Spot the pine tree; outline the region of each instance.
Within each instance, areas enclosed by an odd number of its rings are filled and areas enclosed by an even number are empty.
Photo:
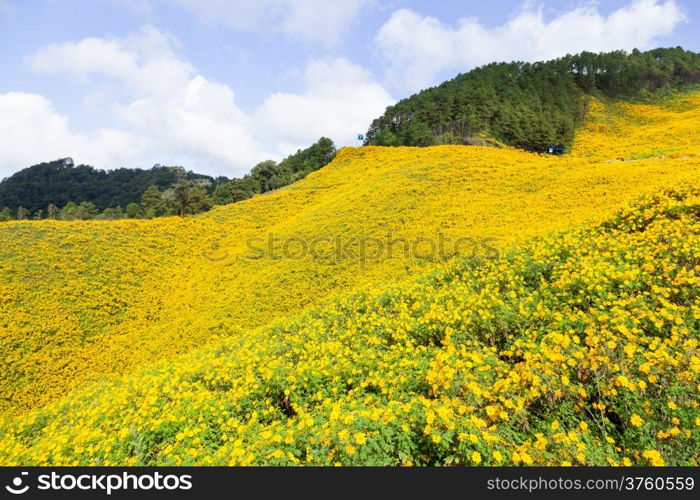
[[[76,216],[78,219],[85,220],[93,219],[98,213],[98,210],[92,202],[84,201],[83,200],[77,208],[76,212]]]
[[[74,220],[77,216],[77,212],[78,208],[75,202],[70,201],[62,209],[60,214],[60,218],[64,220]]]
[[[163,201],[158,186],[152,185],[146,189],[141,198],[141,205],[143,213],[146,218],[151,218],[162,215],[163,207]]]
[[[60,211],[59,210],[57,206],[52,203],[48,205],[47,210],[47,217],[50,219],[57,219],[59,216]]]
[[[132,202],[127,205],[126,212],[126,216],[129,218],[139,218],[141,215],[141,208],[138,203],[134,203]]]
[[[31,215],[31,213],[25,208],[21,206],[17,208],[17,214],[16,216],[17,220],[23,220],[28,219]]]

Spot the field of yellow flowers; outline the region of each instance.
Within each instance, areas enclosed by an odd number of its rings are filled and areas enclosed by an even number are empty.
[[[664,158],[686,158],[700,154],[700,141],[698,141],[698,108],[700,108],[700,93],[684,95],[668,100],[661,105],[601,102],[594,100],[589,103],[588,123],[585,128],[577,133],[573,154],[591,159],[608,160],[633,160],[653,158],[658,160]]]
[[[699,431],[698,284],[699,232],[698,192],[688,188],[700,180],[700,98],[691,94],[658,107],[591,102],[592,119],[579,135],[572,155],[554,159],[511,149],[447,146],[420,149],[368,147],[342,150],[332,164],[287,188],[194,217],[131,221],[19,221],[0,225],[0,442],[0,464],[562,464],[697,464]],[[290,242],[319,242],[319,248],[330,252],[335,242],[388,237],[409,241],[468,238],[498,252],[447,254],[364,253],[356,247],[327,259],[311,252],[292,258],[275,257]],[[251,255],[251,243],[264,248],[273,234],[272,252]],[[618,210],[643,193],[654,193],[622,211]]]
[[[681,189],[647,197],[593,228],[557,233],[531,241],[496,260],[470,259],[448,263],[410,284],[372,288],[335,300],[298,318],[217,343],[171,363],[161,363],[143,373],[79,390],[36,411],[6,420],[0,432],[0,460],[6,464],[162,464],[389,465],[482,464],[543,465],[698,464],[700,445],[698,398],[700,371],[698,334],[700,283],[700,190]]]

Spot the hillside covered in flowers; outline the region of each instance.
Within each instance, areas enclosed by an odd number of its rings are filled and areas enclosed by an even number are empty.
[[[590,120],[577,135],[571,156],[549,157],[509,148],[450,146],[407,148],[362,147],[342,149],[331,164],[290,186],[193,217],[110,221],[15,221],[0,225],[0,412],[0,464],[283,464],[404,465],[489,464],[697,464],[700,433],[698,331],[699,218],[700,142],[700,95],[691,93],[659,104],[631,105],[592,99]]]

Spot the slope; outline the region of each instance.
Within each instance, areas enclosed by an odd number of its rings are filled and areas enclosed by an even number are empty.
[[[413,465],[574,465],[697,465],[699,445],[697,389],[700,385],[699,325],[700,190],[680,188],[645,198],[599,225],[535,239],[495,260],[459,259],[410,284],[376,287],[325,304],[321,309],[238,338],[230,338],[171,363],[165,362],[134,376],[80,390],[39,410],[0,424],[0,463],[5,465],[32,464],[177,465]]]
[[[589,106],[588,120],[585,127],[577,134],[574,144],[573,154],[591,159],[612,160],[684,158],[700,155],[700,141],[698,136],[697,111],[700,106],[700,93],[678,95],[661,103],[637,104],[596,100],[590,101]]]
[[[700,157],[677,155],[694,152],[693,145],[678,137],[673,158],[608,163],[604,154],[550,158],[510,149],[446,146],[419,149],[370,147],[342,150],[330,165],[287,188],[186,219],[169,218],[147,221],[32,222],[24,221],[2,224],[0,232],[0,340],[3,368],[0,378],[0,411],[17,414],[37,408],[84,384],[127,373],[159,360],[169,360],[222,337],[243,338],[243,333],[287,315],[295,315],[328,297],[365,286],[408,279],[452,257],[453,247],[442,253],[429,251],[430,241],[467,239],[460,252],[494,256],[493,248],[503,250],[528,237],[600,220],[638,194],[672,184],[697,182]],[[685,111],[688,118],[683,134],[699,135],[700,109],[696,95]],[[649,129],[636,123],[620,141],[632,147]],[[278,258],[281,250],[297,252],[301,242],[316,243],[317,254],[308,252],[293,258]],[[412,242],[415,250],[407,256],[384,243],[388,239]],[[585,137],[588,144],[603,143],[591,127]],[[665,121],[670,129],[678,111],[669,105]],[[271,234],[275,236],[272,253],[259,254]],[[343,251],[336,255],[334,250],[339,243]],[[650,127],[664,126],[654,120]]]

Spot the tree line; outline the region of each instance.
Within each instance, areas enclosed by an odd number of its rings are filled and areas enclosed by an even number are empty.
[[[65,158],[32,166],[21,170],[0,182],[0,207],[8,207],[14,212],[21,206],[33,213],[44,210],[51,204],[62,207],[72,201],[78,203],[84,201],[92,203],[100,212],[109,207],[126,206],[133,202],[139,202],[142,194],[148,186],[155,185],[162,189],[166,189],[178,180],[178,172],[171,167],[156,165],[149,169],[139,169],[123,168],[107,171],[95,168],[89,165],[74,165],[72,158]],[[225,178],[213,178],[208,176],[187,172],[186,177],[191,180],[198,179],[207,180],[212,186],[229,180]]]
[[[232,203],[288,185],[323,167],[332,160],[336,152],[334,143],[329,138],[322,138],[310,147],[296,152],[278,163],[272,160],[263,161],[252,168],[250,173],[241,178],[211,177],[192,173],[179,166],[154,166],[151,170],[123,169],[106,173],[85,165],[74,166],[71,159],[64,159],[38,165],[23,170],[0,183],[0,221],[41,219],[74,220],[144,218],[193,215],[209,210],[214,206]],[[84,196],[62,203],[53,201],[40,206],[38,200],[52,199],[59,200],[72,192],[76,185],[82,186]],[[103,206],[107,199],[127,200],[125,204]],[[158,180],[139,189],[144,178]],[[110,182],[116,177],[121,177],[123,185]],[[81,179],[80,182],[64,182],[64,179]],[[28,193],[23,198],[20,194],[23,190]],[[17,199],[26,199],[21,205]],[[87,200],[85,194],[92,194]]]
[[[427,146],[435,144],[488,144],[494,141],[542,153],[550,146],[571,147],[576,129],[586,115],[586,96],[592,95],[609,99],[642,100],[660,92],[677,90],[700,83],[700,54],[678,48],[639,52],[583,53],[537,63],[493,63],[460,75],[436,87],[422,91],[389,107],[383,115],[373,121],[366,135],[365,145],[400,146]],[[199,213],[217,205],[232,203],[291,184],[328,163],[337,151],[331,139],[322,138],[309,148],[298,151],[278,163],[271,160],[261,162],[242,178],[211,177],[188,172],[181,167],[154,166],[151,170],[121,169],[107,172],[85,165],[74,166],[70,158],[41,164],[25,169],[0,182],[0,220],[39,218],[75,219],[167,216]]]
[[[550,145],[570,147],[576,130],[586,115],[586,94],[619,100],[637,100],[646,98],[658,91],[679,89],[700,83],[700,54],[678,48],[641,51],[635,50],[629,54],[623,51],[596,54],[587,52],[546,62],[528,63],[494,63],[478,68],[435,87],[422,91],[389,107],[383,115],[373,121],[366,135],[365,144],[389,146],[427,146],[437,144],[461,144],[484,143],[484,138],[490,138],[515,147],[542,152]]]

